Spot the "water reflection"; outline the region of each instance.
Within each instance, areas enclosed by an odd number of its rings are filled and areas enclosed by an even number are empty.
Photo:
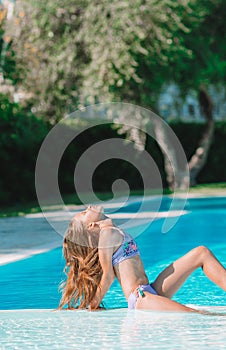
[[[226,327],[226,317],[201,315],[197,314],[174,313],[142,311],[129,311],[126,309],[116,309],[96,312],[80,311],[65,311],[53,312],[49,310],[44,310],[4,311],[0,312],[0,330],[1,348],[6,349],[14,349],[18,348],[31,349],[64,349],[68,348],[77,349],[120,349],[124,350],[135,349],[185,349],[189,348],[203,350],[207,348],[218,349],[225,349],[226,337],[225,331]],[[223,314],[226,313],[226,307],[221,308],[213,308],[213,311]]]

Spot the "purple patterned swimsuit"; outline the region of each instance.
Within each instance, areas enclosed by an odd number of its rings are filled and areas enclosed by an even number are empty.
[[[145,296],[143,292],[145,291],[155,295],[157,295],[157,293],[155,289],[150,285],[152,284],[147,284],[145,285],[139,285],[139,287],[137,287],[135,291],[131,293],[128,299],[128,309],[135,309],[135,307],[137,300],[139,297],[139,296],[143,297]]]
[[[112,258],[112,263],[113,267],[123,261],[137,255],[140,255],[137,245],[134,239],[128,234],[123,232],[124,237],[121,245],[113,255]]]
[[[137,245],[134,239],[128,234],[123,232],[124,238],[123,236],[123,241],[121,245],[113,255],[112,258],[112,263],[113,267],[123,261],[137,255],[140,255]],[[135,309],[136,302],[139,296],[145,297],[143,291],[149,292],[149,293],[157,295],[157,293],[153,287],[149,284],[146,285],[139,285],[138,289],[137,287],[135,291],[136,292],[131,293],[128,299],[128,308],[131,309]]]

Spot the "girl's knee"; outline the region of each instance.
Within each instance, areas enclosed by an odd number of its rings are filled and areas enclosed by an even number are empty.
[[[206,246],[201,245],[203,246],[199,246],[195,248],[195,252],[200,259],[203,260],[203,258],[205,258],[213,254],[211,252]]]

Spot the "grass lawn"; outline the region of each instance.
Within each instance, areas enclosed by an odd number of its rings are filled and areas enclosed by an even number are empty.
[[[37,202],[31,203],[24,203],[15,205],[8,207],[0,207],[0,218],[6,217],[15,216],[23,216],[30,213],[36,213],[41,212],[41,209]],[[192,196],[226,196],[226,181],[225,183],[221,183],[201,184],[194,187],[190,188],[189,193]],[[79,198],[75,195],[63,195],[65,205],[80,205],[82,204]],[[108,192],[103,193],[96,193],[96,195],[99,199],[104,200],[112,199],[112,193]],[[53,204],[43,208],[47,211],[58,210],[62,209],[62,206],[57,205],[53,203]],[[151,190],[146,192],[149,195],[155,195],[162,194],[162,191],[158,190]],[[138,196],[143,195],[143,191],[136,190],[138,191],[131,191],[130,196]],[[91,194],[87,193],[84,195],[85,201],[83,204],[90,203],[90,195]],[[120,198],[126,195],[126,194],[122,192],[118,193],[116,197]],[[163,194],[168,195],[172,193],[167,189],[163,191]]]

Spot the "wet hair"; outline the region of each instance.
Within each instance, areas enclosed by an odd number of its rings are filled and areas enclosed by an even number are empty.
[[[62,309],[67,304],[69,309],[77,308],[82,309],[87,308],[95,295],[102,276],[102,268],[99,261],[98,248],[98,242],[95,241],[95,237],[91,240],[91,236],[84,224],[80,221],[74,219],[70,224],[64,238],[63,247],[63,253],[66,263],[64,270],[67,276],[67,280],[61,284],[60,289],[62,292],[62,297],[58,309]]]

